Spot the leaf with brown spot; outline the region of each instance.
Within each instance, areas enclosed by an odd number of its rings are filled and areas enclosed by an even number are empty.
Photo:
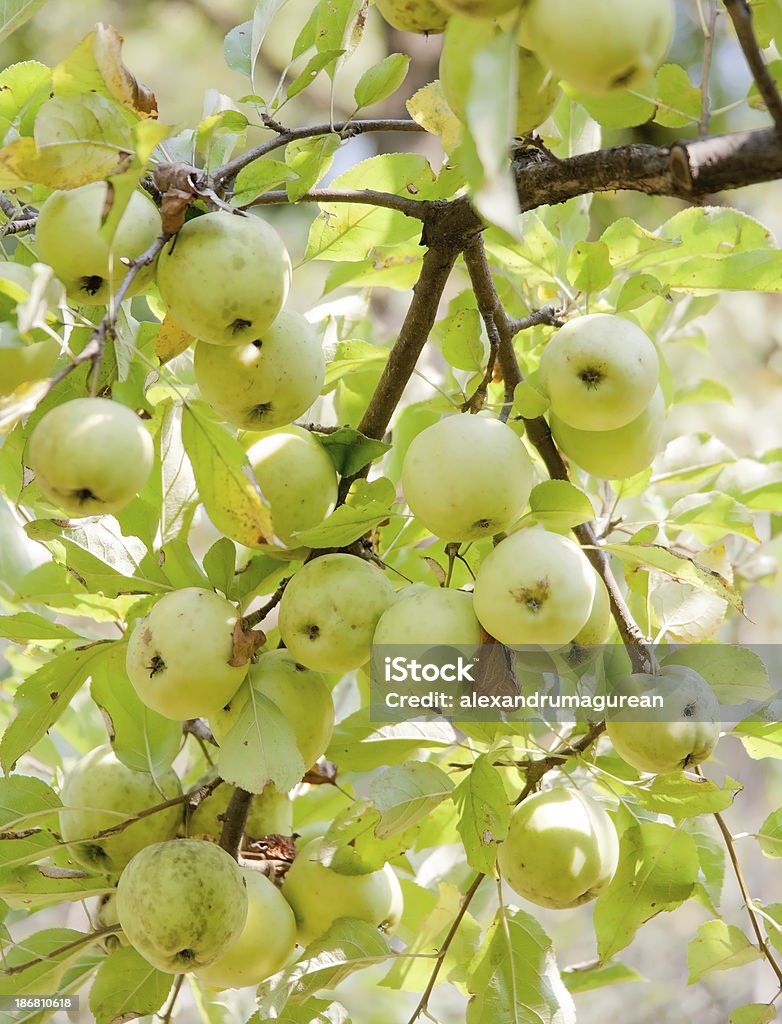
[[[233,642],[232,655],[228,663],[233,667],[241,667],[249,663],[254,654],[266,641],[266,635],[261,629],[246,629],[242,618],[238,617],[236,621],[233,632]]]
[[[303,777],[302,782],[312,785],[319,785],[334,784],[338,774],[338,767],[335,762],[328,761],[324,761],[314,765],[307,771]]]
[[[94,59],[104,81],[112,96],[125,107],[141,117],[158,118],[158,108],[155,95],[148,87],[138,81],[122,62],[121,50],[124,39],[113,25],[99,22],[94,33],[93,50]]]

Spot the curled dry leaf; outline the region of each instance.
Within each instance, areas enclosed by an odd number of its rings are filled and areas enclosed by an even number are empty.
[[[266,635],[261,629],[246,629],[240,616],[235,623],[233,634],[233,651],[229,664],[234,667],[240,667],[248,664],[255,653],[266,641]]]

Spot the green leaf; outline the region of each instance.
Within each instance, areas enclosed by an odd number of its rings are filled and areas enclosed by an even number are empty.
[[[319,526],[296,532],[292,535],[297,543],[306,547],[317,548],[337,548],[344,547],[371,531],[379,524],[390,517],[388,505],[381,502],[373,501],[362,507],[354,507],[347,505],[338,506]]]
[[[687,955],[689,971],[688,984],[693,984],[712,972],[726,970],[741,966],[764,957],[759,948],[751,943],[740,929],[721,920],[714,920],[703,923],[699,928],[696,937],[689,942]]]
[[[710,491],[688,495],[678,500],[670,509],[668,522],[673,526],[679,526],[696,536],[706,544],[713,544],[730,534],[742,536],[758,544],[759,542],[754,525],[754,518],[748,509],[733,498],[717,491]]]
[[[237,206],[242,206],[250,204],[262,194],[297,179],[297,173],[284,162],[268,158],[253,162],[239,172],[235,181],[234,192],[231,198],[232,203]]]
[[[640,806],[660,814],[668,814],[677,822],[685,818],[705,814],[711,814],[723,811],[730,807],[735,796],[743,787],[732,779],[727,779],[723,787],[707,779],[689,777],[680,772],[669,775],[657,776],[648,788],[642,787],[633,790]]]
[[[126,644],[118,643],[93,667],[90,693],[95,704],[100,708],[114,752],[120,761],[132,770],[157,775],[170,767],[180,748],[182,736],[181,724],[165,717],[145,706],[138,696],[125,671]]]
[[[45,4],[47,0],[3,0],[0,10],[0,41],[6,39],[32,17]]]
[[[333,69],[334,64],[345,51],[341,49],[333,49],[317,53],[310,59],[304,69],[290,85],[287,90],[287,98],[291,99],[306,89],[323,69]]]
[[[57,830],[59,826],[57,811],[60,805],[60,799],[47,784],[37,778],[20,775],[13,775],[0,779],[0,831],[5,834],[0,844],[0,863],[4,866],[19,865],[31,860],[36,860],[50,852],[57,844],[50,830]],[[12,833],[20,833],[19,838],[12,838]],[[28,830],[32,834],[24,835]]]
[[[588,294],[601,291],[611,284],[614,272],[610,262],[608,246],[603,242],[578,242],[571,251],[567,269],[568,279],[579,290]]]
[[[598,124],[611,129],[627,128],[646,123],[655,116],[655,103],[628,90],[622,90],[603,96],[592,95],[583,93],[566,84],[564,90],[571,99],[585,108]],[[651,80],[647,87],[650,92],[654,89]],[[643,83],[637,91],[644,92]]]
[[[182,442],[182,406],[171,404],[164,409],[158,442],[161,465],[162,502],[161,515],[161,540],[163,544],[179,536],[187,534],[198,503],[198,495],[194,474]]]
[[[445,359],[454,368],[473,372],[481,371],[488,354],[488,349],[482,337],[481,319],[477,308],[470,306],[458,310],[438,323],[433,333]]]
[[[32,640],[55,640],[84,639],[65,626],[52,621],[32,612],[21,612],[13,615],[0,615],[0,637],[7,639],[19,644],[24,644]]]
[[[390,767],[376,778],[370,786],[370,797],[382,816],[374,832],[381,840],[408,828],[427,815],[452,793],[453,787],[451,779],[439,768],[430,762],[412,761],[402,765]]]
[[[760,1004],[747,1004],[734,1010],[729,1017],[728,1024],[770,1024],[777,1019],[777,1014],[774,1006],[766,1003]]]
[[[759,655],[749,648],[725,644],[685,646],[677,649],[665,657],[665,664],[685,665],[700,674],[710,686],[721,704],[741,704],[745,702],[766,700],[775,695],[769,683],[768,669]]]
[[[458,830],[464,845],[468,863],[478,871],[489,873],[493,871],[496,860],[497,844],[506,838],[511,815],[511,808],[498,769],[492,765],[488,755],[480,755],[467,774],[454,791],[453,798],[459,813]]]
[[[722,889],[724,883],[726,854],[724,840],[714,817],[707,815],[684,819],[679,826],[689,833],[694,840],[700,865],[700,873],[698,888],[703,890],[702,902],[716,911],[720,904]]]
[[[467,984],[471,997],[467,1007],[466,1024],[485,1024],[489,1021],[512,1021],[521,1024],[575,1024],[575,1007],[559,973],[551,941],[535,919],[521,910],[500,908],[475,959]]]
[[[394,52],[369,68],[364,72],[355,87],[354,96],[358,108],[366,107],[385,99],[394,93],[402,84],[407,74],[411,58],[407,55]]]
[[[11,975],[0,973],[0,995],[26,995],[58,992],[60,978],[67,967],[82,955],[87,948],[87,943],[58,954],[54,951],[86,936],[82,933],[69,928],[52,928],[39,931],[3,951],[3,968],[16,967],[42,957],[46,959],[17,974]]]
[[[670,299],[670,289],[650,274],[638,274],[630,277],[623,285],[616,302],[616,313],[624,312],[638,308],[654,298],[659,297]]]
[[[284,1020],[287,1003],[300,1004],[323,989],[334,989],[358,970],[386,961],[391,955],[387,942],[377,929],[368,923],[351,918],[340,918],[319,938],[307,946],[296,963],[263,982],[257,991],[260,1018],[265,1015]]]
[[[315,42],[318,51],[325,51],[331,49],[343,49],[347,54],[351,53],[359,41],[366,18],[361,16],[363,5],[361,0],[321,0],[318,6],[318,24]]]
[[[658,570],[678,581],[716,595],[738,610],[743,613],[743,600],[740,594],[729,581],[718,573],[694,559],[679,555],[661,546],[653,544],[630,544],[612,543],[604,546],[604,550],[619,557],[630,568],[648,568]]]
[[[328,452],[338,473],[345,477],[352,476],[387,452],[391,446],[383,442],[370,438],[351,427],[345,427],[326,435],[318,435],[318,439]]]
[[[271,1018],[255,1014],[248,1020],[247,1024],[350,1024],[347,1013],[341,1004],[325,1000],[312,998],[299,1005],[285,1007],[283,1016]]]
[[[378,831],[381,821],[380,811],[367,798],[359,798],[335,816],[327,830],[320,850],[322,861],[338,873],[348,875],[364,875],[382,869],[385,863],[411,847],[419,826],[416,821],[402,831],[396,830],[383,834],[382,829]]]
[[[765,820],[761,826],[757,836],[761,850],[766,857],[773,859],[782,859],[782,808],[776,808]]]
[[[614,961],[603,964],[590,964],[583,968],[579,967],[565,968],[562,972],[562,978],[569,992],[573,994],[591,991],[604,987],[627,982],[643,981],[647,980],[634,969],[624,964]]]
[[[555,480],[547,480],[533,487],[530,497],[531,516],[537,521],[556,530],[570,528],[592,520],[595,514],[590,500],[584,492],[567,481]]]
[[[89,1005],[97,1024],[110,1024],[121,1019],[129,1019],[154,1014],[162,1007],[171,988],[173,977],[154,968],[131,947],[127,946],[115,950],[101,965],[90,990]]]
[[[526,419],[534,419],[544,414],[549,408],[549,400],[529,382],[524,380],[515,387],[513,411]]]
[[[660,912],[673,910],[691,895],[698,878],[698,856],[692,836],[663,824],[645,822],[627,829],[621,835],[619,867],[611,883],[599,896],[595,908],[594,919],[600,957],[605,960],[610,958],[630,944],[638,928]]]
[[[0,74],[0,138],[5,137],[11,126],[16,126],[22,136],[32,134],[32,120],[41,104],[48,98],[51,91],[51,69],[36,61],[22,61],[5,68]]]
[[[273,530],[269,511],[244,471],[247,464],[246,454],[236,439],[225,428],[203,415],[191,404],[182,409],[182,440],[193,469],[200,497],[213,524],[222,533],[250,547],[257,547],[273,541]]]
[[[293,728],[277,706],[267,697],[249,686],[247,701],[238,720],[221,744],[218,760],[218,771],[224,781],[259,795],[270,781],[281,792],[286,792],[301,781],[307,767],[296,745]]]
[[[678,388],[674,394],[674,403],[681,403],[724,402],[732,405],[733,397],[730,389],[720,381],[705,379],[695,384]]]
[[[257,60],[268,29],[277,12],[284,6],[287,0],[256,0],[252,23],[252,34],[250,52],[250,77],[252,78]]]
[[[364,373],[371,371],[379,373],[388,358],[388,350],[372,343],[359,340],[346,340],[339,342],[335,350],[334,357],[329,363],[326,370],[324,390],[328,391],[339,381],[353,374]]]
[[[7,728],[0,742],[0,758],[4,771],[9,772],[13,769],[18,759],[43,737],[46,732],[58,719],[77,691],[104,658],[110,657],[115,642],[100,641],[86,648],[67,651],[59,655],[28,676],[15,693],[17,716]]]
[[[219,590],[227,596],[232,586],[234,580],[237,555],[236,545],[229,539],[224,537],[216,541],[204,555],[203,564],[209,580],[215,589]]]
[[[295,141],[288,144],[285,151],[285,162],[294,176],[286,184],[288,199],[292,202],[296,202],[326,174],[330,167],[335,153],[341,144],[340,136],[334,132],[321,136]]]
[[[43,865],[24,865],[0,870],[0,898],[14,909],[38,910],[67,901],[74,902],[113,891],[107,879],[90,875],[82,871],[74,871]]]
[[[251,49],[252,45],[252,21],[247,21],[236,26],[225,36],[223,51],[225,61],[229,69],[248,77],[252,75]]]
[[[686,68],[673,64],[665,64],[659,69],[656,78],[658,104],[655,119],[657,123],[669,128],[682,128],[698,122],[701,116],[701,89],[692,85]]]

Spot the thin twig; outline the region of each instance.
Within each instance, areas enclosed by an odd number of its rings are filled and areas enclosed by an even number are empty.
[[[112,925],[93,931],[52,950],[41,956],[13,966],[4,968],[0,973],[5,976],[10,976],[19,974],[32,967],[48,961],[85,945],[91,945],[108,935],[115,934],[121,930],[119,925]]]
[[[767,65],[755,34],[751,12],[746,0],[725,0],[725,6],[733,24],[742,50],[760,94],[773,120],[778,134],[782,134],[782,98]]]
[[[184,973],[176,976],[168,1005],[161,1018],[161,1024],[170,1024],[176,1002],[181,990],[185,977]]]
[[[263,622],[270,613],[280,602],[286,586],[289,581],[290,577],[283,580],[267,602],[257,610],[243,617],[243,625],[246,630],[250,630]]]
[[[178,796],[147,808],[135,814],[112,826],[106,828],[85,839],[70,842],[66,845],[75,845],[89,841],[97,841],[121,831],[135,823],[157,813],[178,805],[187,803],[196,808],[204,800],[222,783],[223,779],[217,778],[180,796]]]
[[[182,730],[184,735],[192,735],[199,740],[211,745],[218,746],[217,741],[207,723],[204,719],[200,718],[185,720],[183,723]]]
[[[442,943],[436,959],[435,965],[420,999],[407,1024],[415,1024],[420,1015],[426,1013],[429,999],[434,988],[448,952],[471,902],[486,876],[484,873],[478,873],[465,894],[455,917]]]
[[[370,205],[395,210],[413,218],[424,220],[426,215],[428,205],[426,201],[417,201],[393,194],[368,189],[364,190],[342,190],[316,189],[308,192],[294,201],[296,202],[341,203]],[[240,208],[244,210],[250,207],[293,203],[285,190],[267,192]]]
[[[704,45],[701,78],[701,114],[699,122],[699,135],[704,138],[708,133],[711,115],[710,79],[714,53],[716,25],[719,14],[717,0],[704,0],[709,6],[708,16],[704,16],[703,21]]]
[[[345,139],[372,132],[423,132],[422,127],[412,120],[400,119],[368,119],[361,121],[348,121],[297,128],[286,129],[274,122],[267,122],[267,126],[277,132],[277,136],[249,150],[227,163],[216,171],[212,177],[212,187],[219,191],[232,181],[242,169],[267,154],[292,142],[325,135],[336,134]]]
[[[0,226],[0,236],[14,235],[32,230],[35,227],[38,217],[33,217],[15,220],[11,220]]]
[[[543,324],[557,327],[562,326],[561,316],[561,312],[556,306],[547,306],[531,313],[527,316],[522,318],[514,318],[508,317],[508,330],[512,338],[521,332]]]
[[[582,756],[586,751],[605,730],[605,721],[591,723],[588,731],[575,743],[567,742],[542,758],[529,761],[526,765],[518,764],[519,768],[525,772],[526,783],[515,803],[519,804],[537,789],[543,776],[555,768],[561,765],[571,758]]]

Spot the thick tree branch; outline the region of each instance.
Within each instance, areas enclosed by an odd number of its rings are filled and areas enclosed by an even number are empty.
[[[243,168],[260,158],[277,149],[287,146],[290,142],[332,134],[338,134],[343,140],[363,134],[375,132],[423,132],[422,126],[411,120],[401,119],[368,119],[360,121],[348,121],[297,128],[285,129],[273,122],[269,126],[278,133],[276,137],[266,141],[240,155],[216,171],[212,177],[211,187],[219,191],[231,182]]]
[[[246,822],[253,796],[251,793],[236,786],[223,817],[223,826],[219,842],[220,846],[233,857],[237,859],[243,838]]]
[[[751,12],[746,0],[724,0],[725,6],[733,24],[741,47],[760,94],[774,122],[777,132],[782,134],[782,99],[767,65],[755,34]]]
[[[464,256],[480,312],[489,331],[489,325],[495,326],[499,334],[498,358],[505,383],[505,405],[512,403],[516,386],[524,380],[513,346],[513,325],[502,306],[493,281],[482,237],[477,236],[465,247]],[[574,532],[586,555],[602,579],[608,592],[613,616],[636,673],[649,671],[651,664],[646,646],[649,642],[635,622],[620,591],[605,552],[599,548],[593,523],[587,523],[575,528]],[[543,417],[524,420],[528,438],[541,457],[552,479],[569,480],[567,467],[553,440],[547,423]]]
[[[296,202],[305,202],[361,204],[392,209],[419,220],[424,220],[428,206],[423,202],[392,194],[371,190],[340,190],[318,189],[309,192],[298,198]],[[240,209],[246,209],[250,207],[283,204],[290,204],[291,201],[284,190],[266,192]]]

